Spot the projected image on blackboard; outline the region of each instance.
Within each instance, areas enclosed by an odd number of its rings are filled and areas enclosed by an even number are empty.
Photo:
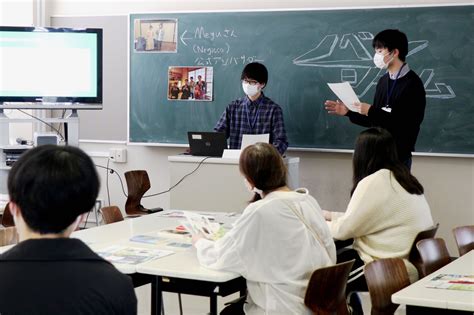
[[[134,22],[135,25],[134,30],[134,42],[135,52],[156,52],[177,53],[177,19],[161,19],[147,20],[135,19]]]
[[[293,64],[299,66],[307,66],[325,68],[334,68],[340,70],[340,78],[341,82],[349,82],[356,92],[357,96],[361,98],[368,93],[370,89],[375,87],[381,76],[385,74],[385,70],[376,68],[372,61],[372,41],[374,37],[371,32],[361,31],[361,32],[341,34],[328,34],[317,43],[316,47],[299,56],[293,60]],[[446,99],[455,98],[456,94],[451,86],[443,82],[435,82],[435,69],[427,68],[422,70],[420,77],[422,79],[425,89],[427,98],[431,98]],[[408,52],[407,57],[419,53],[429,47],[429,40],[415,40],[408,42]]]
[[[207,101],[213,101],[213,67],[169,67],[168,72],[168,100]]]

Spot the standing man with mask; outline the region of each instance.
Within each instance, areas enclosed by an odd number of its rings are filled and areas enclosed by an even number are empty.
[[[408,41],[406,35],[398,30],[389,29],[376,34],[372,44],[375,50],[374,63],[379,69],[388,69],[387,73],[380,78],[377,84],[373,104],[362,103],[354,104],[358,109],[360,113],[349,111],[345,104],[339,101],[325,101],[325,107],[329,114],[348,116],[353,123],[366,127],[381,127],[389,131],[395,139],[397,148],[398,157],[410,170],[412,161],[412,153],[415,149],[415,145],[424,116],[426,101],[425,91],[422,81],[415,72],[411,70],[405,61],[408,51]]]
[[[216,132],[225,132],[230,144],[230,149],[240,149],[242,141],[242,134],[264,134],[269,133],[270,137],[270,141],[282,156],[288,147],[288,143],[285,129],[283,115],[281,107],[263,94],[263,89],[266,85],[268,81],[268,71],[264,65],[256,62],[245,65],[241,75],[242,87],[246,96],[238,99],[229,104],[214,128]]]

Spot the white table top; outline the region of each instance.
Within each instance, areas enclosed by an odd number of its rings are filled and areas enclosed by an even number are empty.
[[[431,279],[440,274],[449,274],[474,275],[474,249],[468,253],[455,260],[442,268],[420,280],[392,295],[392,302],[399,304],[403,304],[417,306],[421,306],[445,309],[449,309],[467,311],[474,311],[474,291],[465,291],[444,289],[428,288],[425,286]]]
[[[173,250],[175,254],[136,265],[114,264],[122,273],[131,273],[138,272],[144,274],[156,275],[206,281],[219,282],[225,282],[239,277],[239,275],[231,272],[217,271],[201,267],[197,259],[196,251],[194,247],[186,249],[179,249],[129,241],[130,237],[134,235],[147,234],[154,233],[167,228],[174,229],[179,223],[181,219],[162,217],[162,212],[153,214],[85,230],[75,232],[72,236],[82,240],[87,243],[94,250],[99,250],[112,245],[122,245],[134,247]],[[226,222],[234,219],[228,219],[229,212],[219,218],[219,213],[212,213],[216,220]],[[179,238],[174,240],[179,242]]]
[[[168,159],[169,162],[194,163],[198,163],[206,159],[203,163],[206,164],[233,164],[238,165],[240,159],[229,158],[225,158],[213,157],[207,158],[203,156],[197,156],[187,155],[181,154],[183,155],[179,155],[169,156]],[[301,158],[297,157],[285,157],[284,160],[286,164],[299,163]]]

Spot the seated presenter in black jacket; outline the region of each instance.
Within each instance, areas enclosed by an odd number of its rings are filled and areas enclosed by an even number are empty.
[[[11,209],[21,242],[0,256],[0,314],[137,314],[137,301],[130,278],[122,274],[112,265],[93,252],[88,246],[78,239],[69,238],[70,234],[77,228],[83,217],[94,205],[99,189],[99,179],[93,162],[82,150],[73,147],[45,145],[27,151],[13,166],[9,174],[8,187]]]

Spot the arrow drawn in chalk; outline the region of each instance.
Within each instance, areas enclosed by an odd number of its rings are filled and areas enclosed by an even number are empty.
[[[193,38],[191,37],[192,38],[185,37],[185,36],[187,32],[187,30],[183,30],[185,31],[181,34],[180,39],[183,44],[183,45],[187,46],[187,42],[186,44],[185,40],[190,40]]]

